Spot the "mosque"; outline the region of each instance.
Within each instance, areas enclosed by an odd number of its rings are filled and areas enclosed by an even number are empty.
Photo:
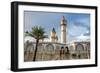
[[[67,26],[67,22],[64,16],[62,16],[60,24],[60,32],[61,30],[60,34],[61,32],[60,37],[61,37],[60,40],[62,42],[58,42],[59,38],[58,40],[58,36],[56,32],[55,28],[52,28],[52,30],[50,34],[50,41],[42,41],[44,40],[40,41],[40,43],[38,45],[37,55],[36,56],[36,61],[41,61],[56,60],[66,60],[81,59],[90,59],[90,42],[89,40],[79,41],[74,41],[70,43],[67,42],[67,35],[68,31]],[[26,41],[24,44],[24,61],[31,61],[33,60],[34,52],[34,51],[36,44],[35,42]]]

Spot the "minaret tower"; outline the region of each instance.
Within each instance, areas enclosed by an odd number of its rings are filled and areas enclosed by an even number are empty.
[[[55,29],[53,28],[51,32],[51,42],[54,42],[52,43],[57,42],[57,37]]]
[[[61,43],[66,43],[66,30],[67,24],[65,23],[67,23],[64,16],[63,16],[61,20]]]

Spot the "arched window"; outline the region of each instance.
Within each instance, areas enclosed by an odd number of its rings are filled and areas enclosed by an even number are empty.
[[[83,45],[79,43],[79,44],[76,45],[76,51],[83,51],[84,50],[84,46]]]
[[[51,44],[47,44],[45,48],[45,51],[44,60],[52,60],[54,56],[53,54],[54,50],[54,46]]]
[[[80,43],[76,45],[76,50],[78,54],[77,56],[80,60],[82,57],[82,55],[84,50],[84,46]]]
[[[48,44],[47,46],[46,44],[46,51],[50,52],[54,51],[54,46],[52,44]]]

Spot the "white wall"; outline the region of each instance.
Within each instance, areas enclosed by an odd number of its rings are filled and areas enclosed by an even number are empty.
[[[10,50],[11,52],[10,47],[10,20],[11,22],[10,18],[11,20],[10,7],[10,2],[15,0],[1,0],[0,1],[0,73],[11,73],[10,69],[9,71],[10,67],[10,52],[11,54]],[[99,8],[100,10],[100,7],[99,3],[100,5],[100,0],[20,0],[23,1],[30,1],[39,2],[54,3],[68,4],[72,4],[85,5],[95,5],[93,6],[97,5],[98,7],[98,13],[99,13],[98,15],[98,19],[100,19],[100,12]],[[38,71],[34,71],[37,73],[41,73],[39,72],[44,73],[53,73],[57,72],[61,73],[62,72],[67,73],[65,72],[70,73],[81,73],[79,72],[83,73],[87,73],[87,72],[89,73],[93,72],[98,73],[100,72],[99,68],[100,68],[100,66],[98,67],[84,68],[80,68],[68,69],[52,70]],[[98,54],[99,53],[98,55],[100,56],[100,47],[99,45],[98,52],[99,50]],[[100,34],[97,36],[100,37]],[[99,21],[98,25],[100,23]],[[100,25],[97,26],[100,27]],[[100,30],[100,29],[98,30],[99,32]],[[32,73],[32,71],[29,72]],[[99,60],[100,62],[100,57]],[[98,40],[100,40],[99,38]],[[16,0],[17,1],[19,0]]]

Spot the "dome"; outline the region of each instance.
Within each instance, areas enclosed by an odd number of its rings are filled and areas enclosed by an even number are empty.
[[[55,32],[56,34],[55,27],[54,29],[53,27],[52,32]]]

